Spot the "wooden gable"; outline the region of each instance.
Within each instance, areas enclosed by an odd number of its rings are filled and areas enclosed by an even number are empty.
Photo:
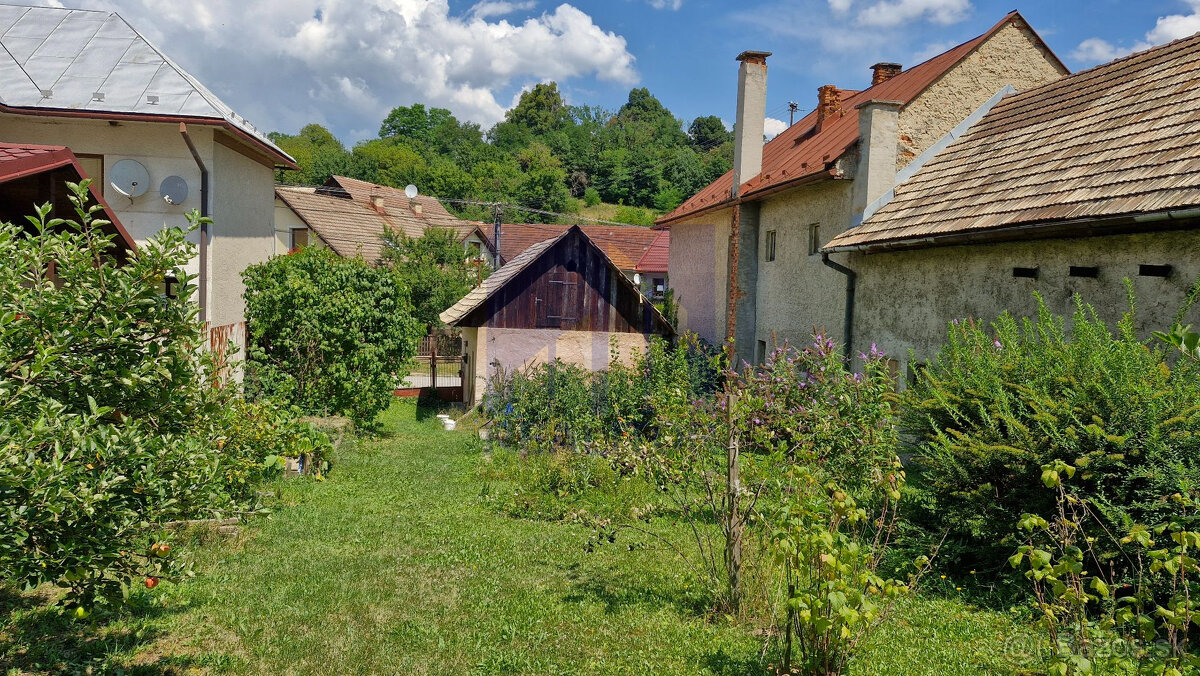
[[[673,331],[650,301],[646,299],[612,262],[579,228],[575,227],[566,233],[495,291],[480,305],[458,322],[458,326],[483,326],[491,328],[542,329],[670,335]]]

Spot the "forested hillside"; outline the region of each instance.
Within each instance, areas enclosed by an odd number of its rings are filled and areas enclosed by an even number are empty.
[[[321,125],[308,124],[295,135],[272,133],[271,138],[297,160],[301,170],[281,173],[283,183],[321,184],[333,173],[398,187],[413,183],[424,193],[446,200],[497,202],[557,213],[574,213],[602,202],[629,207],[612,211],[608,218],[647,225],[654,213],[670,210],[731,167],[732,135],[717,116],[698,117],[686,127],[645,88],[636,88],[616,113],[595,107],[566,105],[554,81],[527,90],[503,120],[485,132],[478,124],[456,120],[449,110],[416,105],[394,108],[381,124],[378,136],[348,148]],[[555,216],[506,209],[506,221],[553,222]],[[485,206],[448,203],[467,218],[491,218]]]

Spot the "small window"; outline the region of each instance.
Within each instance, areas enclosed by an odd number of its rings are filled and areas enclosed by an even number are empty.
[[[665,294],[665,278],[652,278],[652,292],[653,298],[658,299],[663,298]]]
[[[917,383],[918,380],[921,376],[921,372],[925,370],[926,364],[922,362],[910,362],[908,366],[907,379],[907,383],[910,387]]]
[[[768,262],[775,260],[776,254],[776,230],[768,230],[766,234],[764,246],[764,260]]]
[[[808,230],[808,253],[810,256],[819,253],[821,247],[820,234],[820,223],[814,223],[809,225]]]
[[[294,228],[290,230],[290,236],[289,251],[295,251],[308,245],[309,241],[309,234],[307,228]]]
[[[1098,278],[1099,274],[1099,268],[1094,266],[1069,266],[1069,277],[1094,278]]]
[[[756,363],[761,364],[765,363],[766,359],[767,348],[766,341],[762,340],[758,340],[757,343]]]
[[[173,276],[165,276],[158,290],[165,297],[171,299],[175,299],[178,297],[179,287],[179,283],[177,278]]]

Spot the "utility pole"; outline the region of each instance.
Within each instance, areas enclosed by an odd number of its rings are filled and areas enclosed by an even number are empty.
[[[502,212],[500,203],[493,204],[494,212],[494,224],[493,240],[495,252],[494,253],[494,269],[499,269],[501,266],[501,224]]]
[[[789,128],[794,122],[794,116],[798,109],[798,103],[793,101],[789,101],[788,105],[789,113]]]

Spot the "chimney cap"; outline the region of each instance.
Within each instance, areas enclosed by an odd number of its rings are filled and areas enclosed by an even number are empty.
[[[737,61],[756,63],[765,63],[766,58],[772,55],[772,52],[763,51],[747,50],[739,54],[736,58]]]
[[[870,67],[873,69],[902,69],[902,65],[900,63],[890,62],[879,62]]]
[[[877,99],[872,99],[867,101],[860,103],[855,106],[856,109],[864,109],[870,107],[901,108],[905,105],[904,101],[897,100]]]

